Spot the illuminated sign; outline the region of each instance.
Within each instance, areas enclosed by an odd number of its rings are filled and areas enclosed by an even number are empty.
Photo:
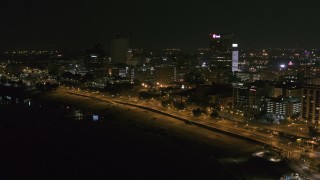
[[[238,44],[232,44],[232,47],[238,47]]]
[[[221,35],[214,34],[213,33],[212,38],[217,39],[221,38]]]
[[[280,65],[281,68],[285,68],[285,65],[283,64]]]

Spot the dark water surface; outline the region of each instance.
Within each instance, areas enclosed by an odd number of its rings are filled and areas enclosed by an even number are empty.
[[[247,157],[219,157],[219,160],[189,149],[188,147],[165,136],[154,133],[113,121],[111,115],[99,116],[99,122],[93,122],[91,117],[92,113],[77,110],[71,107],[52,105],[41,105],[33,102],[30,107],[26,104],[5,105],[0,107],[0,139],[1,143],[0,154],[1,171],[0,179],[128,179],[278,179],[282,175],[290,171],[285,162],[275,164],[264,160]]]

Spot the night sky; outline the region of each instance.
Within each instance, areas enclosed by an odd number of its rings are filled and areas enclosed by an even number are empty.
[[[249,1],[231,0],[198,0],[194,1],[178,0],[117,0],[112,2],[108,0],[0,0],[0,19],[1,23],[0,32],[0,49],[43,49],[47,48],[51,49],[86,48],[91,47],[99,41],[107,48],[110,43],[110,39],[118,33],[131,37],[131,47],[138,48],[178,48],[191,49],[199,47],[208,47],[208,34],[214,32],[231,33],[235,34],[241,47],[247,48],[276,47],[309,47],[320,48],[320,25],[319,20],[320,16],[319,9],[320,1],[316,0],[293,1],[283,0],[253,0]]]

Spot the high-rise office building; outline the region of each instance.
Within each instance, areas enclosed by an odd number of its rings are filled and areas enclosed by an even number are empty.
[[[209,64],[210,68],[212,71],[215,78],[214,82],[221,83],[232,83],[234,79],[233,76],[234,76],[236,71],[239,71],[238,65],[239,57],[238,44],[234,43],[234,36],[232,35],[226,35],[214,33],[210,34],[210,52],[211,56],[209,60]]]
[[[129,43],[129,39],[125,37],[120,36],[122,35],[117,35],[115,39],[112,40],[111,47],[111,60],[113,64],[123,63],[124,64],[126,63],[128,59]]]
[[[211,34],[210,35],[210,45],[211,55],[210,66],[215,68],[222,69],[234,73],[235,71],[239,71],[238,68],[239,53],[238,50],[238,44],[234,43],[234,35],[226,35],[213,33]]]
[[[233,75],[234,73],[239,71],[239,57],[238,44],[234,43],[232,45],[232,71]]]

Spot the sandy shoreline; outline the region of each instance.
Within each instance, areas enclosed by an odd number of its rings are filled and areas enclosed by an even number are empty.
[[[232,154],[236,155],[249,154],[257,150],[261,149],[261,145],[219,133],[204,129],[199,127],[186,124],[173,118],[172,118],[152,112],[124,105],[113,105],[107,102],[86,97],[83,97],[65,93],[53,93],[44,94],[40,99],[43,100],[66,104],[82,109],[88,110],[93,112],[106,113],[112,116],[113,120],[133,126],[142,130],[160,134],[166,136],[170,137],[170,139],[174,139],[178,142],[185,142],[184,144],[190,145],[193,149],[197,149],[203,153],[209,154],[215,156],[219,156],[225,153],[232,156]],[[219,149],[221,149],[218,154],[213,153],[209,150],[213,148],[215,153]],[[237,152],[233,150],[237,148]]]

